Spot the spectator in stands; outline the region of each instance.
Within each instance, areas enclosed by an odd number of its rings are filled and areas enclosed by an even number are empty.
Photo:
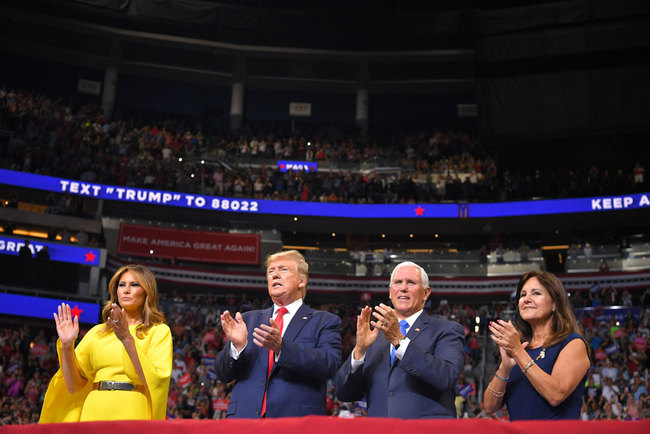
[[[72,242],[71,237],[72,239],[72,234],[67,226],[64,226],[63,229],[59,235],[60,235],[61,239],[62,242],[66,243],[70,243]]]
[[[268,291],[274,306],[268,309],[250,311],[243,314],[237,312],[234,319],[227,310],[220,316],[223,332],[229,341],[218,355],[216,367],[217,378],[224,383],[236,381],[227,412],[227,417],[246,418],[326,415],[326,382],[339,368],[341,357],[341,318],[328,312],[314,310],[303,303],[308,284],[308,265],[301,254],[294,250],[271,254],[266,261]]]
[[[50,227],[48,230],[47,235],[47,239],[52,241],[56,240],[56,238],[58,234],[57,229],[54,227]]]
[[[17,192],[16,190],[12,190],[10,194],[10,196],[5,205],[6,207],[11,208],[18,208],[18,201],[19,203]]]
[[[98,182],[136,187],[148,186],[154,178],[158,189],[192,192],[200,183],[181,182],[168,174],[187,172],[199,157],[209,156],[212,161],[253,155],[256,142],[259,156],[270,157],[291,155],[320,160],[359,162],[360,158],[399,162],[399,155],[405,156],[403,170],[419,172],[416,182],[411,182],[406,190],[386,189],[386,194],[370,194],[363,189],[353,195],[335,194],[344,201],[398,203],[418,195],[423,202],[435,202],[440,199],[452,200],[493,199],[495,188],[502,186],[503,198],[528,198],[534,196],[601,194],[605,188],[622,194],[643,189],[643,167],[640,162],[634,167],[634,175],[629,178],[605,176],[609,171],[618,172],[618,168],[605,169],[593,168],[586,174],[579,170],[569,171],[567,183],[540,182],[541,179],[552,179],[554,173],[542,173],[537,169],[519,173],[503,170],[500,177],[492,157],[478,158],[476,154],[483,153],[479,144],[465,132],[424,134],[391,134],[372,138],[373,144],[365,146],[359,139],[337,140],[342,132],[334,130],[317,132],[321,137],[307,147],[305,138],[288,135],[268,138],[268,147],[264,136],[251,132],[229,136],[215,137],[209,148],[200,131],[195,134],[186,130],[180,121],[166,121],[168,128],[145,125],[134,126],[134,119],[112,123],[105,122],[100,107],[85,106],[75,111],[34,92],[17,91],[0,97],[0,120],[8,118],[17,120],[9,124],[16,137],[8,145],[6,166],[15,169],[76,179],[92,179],[96,176]],[[248,176],[246,167],[232,169],[234,176]],[[107,156],[105,143],[113,144],[117,152]],[[81,164],[65,164],[78,156]],[[70,214],[78,212],[77,204],[71,204]],[[444,139],[431,141],[426,138],[436,136]],[[251,151],[240,155],[241,146]],[[327,199],[332,191],[321,192]],[[95,161],[106,162],[102,169]],[[45,146],[40,145],[42,137],[46,139]],[[335,176],[340,184],[343,176]],[[172,156],[185,157],[180,161]],[[403,179],[410,180],[409,172]]]
[[[54,315],[59,341],[57,347],[61,362],[61,368],[52,379],[45,397],[40,422],[64,422],[125,419],[164,419],[172,367],[172,336],[169,328],[165,323],[165,316],[158,308],[158,294],[156,281],[150,270],[140,265],[127,265],[117,270],[109,284],[110,299],[105,305],[102,312],[103,323],[95,326],[86,333],[75,350],[74,345],[79,333],[79,315],[74,315],[69,305],[63,303]]]
[[[621,304],[624,306],[628,307],[632,307],[633,305],[632,297],[630,293],[627,289],[624,289],[621,296]]]
[[[568,259],[572,260],[576,260],[578,258],[579,250],[578,245],[574,242],[572,242],[568,248],[567,253],[567,255]]]
[[[643,293],[640,298],[640,302],[642,306],[645,306],[650,305],[650,288],[647,288]]]
[[[604,306],[615,306],[619,304],[618,293],[615,287],[610,285],[603,288],[602,293],[601,301]]]
[[[518,251],[519,251],[520,258],[520,262],[525,263],[529,262],[528,261],[529,254],[530,250],[529,246],[523,241],[522,241]]]
[[[488,385],[484,398],[486,409],[496,411],[506,404],[511,420],[560,418],[565,419],[579,419],[587,372],[590,365],[587,344],[571,308],[566,291],[558,278],[548,272],[532,271],[521,276],[517,289],[518,308],[513,321],[498,320],[489,324],[491,338],[500,349],[501,363],[495,375]]]
[[[3,226],[3,230],[6,235],[12,235],[15,229],[15,227],[12,221],[10,220],[8,220]]]
[[[488,252],[487,248],[485,244],[483,244],[480,249],[478,253],[479,257],[479,260],[480,264],[485,265],[488,263]]]
[[[622,238],[620,242],[618,247],[621,258],[625,259],[628,258],[629,254],[630,245],[626,238]]]
[[[600,263],[599,266],[599,272],[605,273],[610,271],[610,269],[609,265],[605,259],[603,258]]]
[[[495,250],[496,256],[496,260],[497,264],[503,264],[504,262],[505,250],[502,244],[500,243],[497,247],[496,252]]]
[[[30,246],[30,242],[27,238],[23,244],[20,248],[18,254],[19,257],[24,260],[28,260],[33,258],[33,253]]]
[[[644,181],[644,168],[639,161],[634,166],[633,170],[634,182],[635,185],[643,185]]]
[[[589,242],[585,242],[584,244],[583,251],[584,257],[587,259],[591,259],[593,254],[593,249],[590,243]]]
[[[74,235],[77,240],[78,245],[83,246],[87,246],[89,241],[89,239],[88,235],[83,228],[79,228],[81,229]]]
[[[52,214],[57,212],[57,204],[58,202],[55,196],[54,192],[50,192],[47,197],[46,200],[46,213]]]
[[[339,400],[348,402],[359,400],[365,395],[368,407],[368,416],[407,418],[456,418],[455,387],[464,365],[464,331],[461,324],[430,316],[422,311],[431,292],[428,276],[423,268],[412,262],[402,262],[396,266],[391,275],[389,293],[393,308],[381,303],[374,310],[367,306],[362,309],[356,323],[356,344],[352,353],[338,372],[336,379],[336,393]]]
[[[46,244],[40,250],[36,252],[35,257],[38,261],[49,261],[50,259],[49,248]]]

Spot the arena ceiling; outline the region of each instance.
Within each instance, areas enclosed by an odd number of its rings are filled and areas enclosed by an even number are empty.
[[[86,0],[80,1],[24,0],[3,3],[0,7],[0,49],[22,55],[99,70],[117,62],[122,73],[229,85],[241,73],[250,87],[303,89],[346,92],[355,90],[361,82],[372,92],[452,92],[473,90],[475,85],[474,34],[476,15],[472,2],[441,1],[427,2],[361,1],[229,1],[159,2],[148,0]]]

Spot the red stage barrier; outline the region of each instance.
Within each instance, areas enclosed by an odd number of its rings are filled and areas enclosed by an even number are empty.
[[[478,419],[444,420],[412,420],[369,418],[346,419],[314,416],[299,418],[269,419],[261,420],[191,420],[86,422],[80,423],[6,426],[0,427],[1,434],[67,434],[71,432],[87,434],[105,434],[109,433],[130,434],[213,434],[217,433],[254,434],[276,432],[286,434],[290,433],[329,434],[364,434],[370,432],[385,434],[425,434],[440,433],[463,434],[561,434],[566,433],[577,434],[581,433],[598,434],[650,434],[650,420],[620,422],[616,421],[532,421],[508,422]]]

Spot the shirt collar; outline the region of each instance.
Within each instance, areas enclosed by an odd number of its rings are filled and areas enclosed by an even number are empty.
[[[302,305],[303,304],[303,300],[304,299],[300,298],[299,299],[285,306],[284,307],[288,310],[288,314],[292,316],[293,316]],[[275,317],[277,313],[281,306],[275,305],[274,303],[273,310],[273,317]]]
[[[410,328],[422,313],[423,311],[423,309],[420,310],[407,318],[404,319],[408,322],[408,327],[410,330]]]

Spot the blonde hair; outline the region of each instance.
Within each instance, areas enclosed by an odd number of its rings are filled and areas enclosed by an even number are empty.
[[[305,282],[303,290],[302,298],[304,299],[306,295],[308,279],[309,266],[304,257],[301,253],[296,250],[290,250],[286,251],[283,251],[268,255],[266,258],[265,265],[268,270],[270,263],[278,259],[281,259],[286,257],[291,259],[295,262],[296,266],[296,270],[298,274]]]
[[[135,280],[145,291],[146,295],[142,313],[143,323],[138,326],[136,330],[136,337],[143,338],[147,331],[155,324],[166,323],[165,314],[158,309],[158,292],[156,280],[152,272],[145,266],[133,264],[129,264],[118,269],[111,279],[108,286],[110,299],[105,304],[102,310],[102,319],[105,324],[108,319],[113,302],[119,305],[117,294],[117,288],[121,278],[126,272],[130,272]],[[101,332],[108,332],[112,330],[107,324]]]

